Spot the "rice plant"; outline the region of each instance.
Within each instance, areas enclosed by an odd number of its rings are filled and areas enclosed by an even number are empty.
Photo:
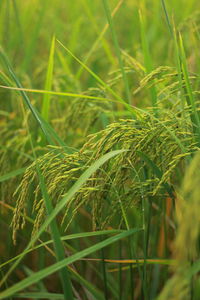
[[[199,85],[199,13],[196,9],[198,2],[181,0],[177,2],[163,1],[86,0],[61,2],[32,0],[25,2],[13,0],[0,2],[0,171],[0,204],[1,224],[0,299],[51,299],[106,300],[111,299],[144,300],[199,299],[200,284],[199,237],[200,228],[199,207],[200,132]]]

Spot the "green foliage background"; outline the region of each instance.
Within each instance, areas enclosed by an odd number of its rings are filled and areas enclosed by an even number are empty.
[[[197,0],[162,1],[154,0],[97,1],[85,0],[74,1],[34,0],[0,0],[0,202],[1,224],[0,237],[3,242],[0,247],[1,261],[1,288],[0,299],[145,299],[179,299],[198,299],[200,285],[198,273],[200,268],[199,255],[199,168],[200,124],[199,101],[199,36],[200,13]]]

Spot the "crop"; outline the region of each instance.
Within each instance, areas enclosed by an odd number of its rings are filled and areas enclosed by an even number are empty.
[[[195,300],[199,299],[200,284],[199,277],[200,266],[199,249],[200,218],[199,213],[200,200],[199,191],[200,169],[199,48],[199,21],[200,13],[196,10],[197,0],[161,1],[104,0],[100,1],[82,0],[76,1],[31,0],[27,1],[5,0],[0,2],[0,182],[1,244],[0,248],[1,260],[0,299],[94,299]]]

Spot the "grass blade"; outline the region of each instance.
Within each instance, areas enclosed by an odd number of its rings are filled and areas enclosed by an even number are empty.
[[[145,24],[141,11],[139,11],[140,22],[141,36],[142,45],[144,58],[144,63],[146,70],[147,73],[149,73],[153,70],[151,58],[150,54],[149,47],[146,35]],[[150,89],[151,98],[152,102],[152,106],[154,110],[155,115],[156,117],[158,112],[157,101],[157,94],[155,85],[152,85],[152,87]]]
[[[165,2],[165,0],[161,0],[162,5],[165,15],[167,23],[170,33],[172,36],[173,38],[173,31],[169,16],[168,15],[167,8]]]
[[[122,76],[124,83],[127,100],[128,103],[131,104],[131,97],[128,80],[126,73],[124,69],[124,64],[122,59],[121,52],[118,41],[117,36],[115,31],[113,22],[112,18],[109,4],[107,0],[103,0],[104,7],[106,14],[108,22],[111,32],[113,41],[119,64],[121,70]]]
[[[54,61],[55,43],[55,36],[53,36],[51,44],[50,52],[49,57],[49,59],[47,71],[45,85],[44,89],[46,90],[50,90],[52,89],[53,71]],[[49,119],[50,99],[50,94],[44,94],[43,101],[42,109],[42,113],[41,114],[45,121],[46,119],[47,123]]]
[[[5,181],[9,180],[9,179],[22,174],[25,172],[26,168],[21,168],[16,170],[15,170],[6,174],[0,176],[0,183]]]
[[[57,261],[61,261],[65,256],[64,249],[60,238],[60,234],[57,225],[55,217],[50,224],[51,234],[53,239],[56,256]],[[63,290],[65,297],[65,299],[73,300],[73,296],[72,287],[67,268],[64,268],[60,270],[60,274]],[[46,186],[43,175],[42,174],[37,164],[37,174],[38,172],[40,186],[44,200],[47,212],[47,216],[51,214],[53,210],[53,207],[47,191]]]
[[[191,83],[189,77],[189,73],[188,71],[186,57],[183,42],[181,35],[180,33],[179,37],[180,45],[181,56],[181,60],[183,76],[186,85],[187,97],[186,97],[189,107],[191,106],[192,111],[191,116],[191,120],[194,125],[194,133],[196,132],[198,135],[198,143],[200,146],[200,119],[199,114],[197,110],[197,107],[194,95],[192,89]]]
[[[100,42],[103,38],[106,32],[109,27],[108,22],[104,27],[103,29],[96,40],[93,45],[90,49],[85,59],[84,60],[84,64],[85,66],[92,55],[94,53]],[[120,0],[117,4],[112,13],[112,16],[113,18],[121,6],[124,1],[125,0]],[[76,75],[76,78],[79,79],[84,69],[81,65]]]
[[[135,233],[135,229],[131,229],[131,230],[121,233],[113,237],[111,237],[103,241],[98,243],[95,245],[81,251],[63,260],[56,263],[51,266],[44,269],[40,271],[35,273],[27,278],[0,293],[0,299],[5,299],[13,295],[31,285],[43,279],[59,270],[64,267],[75,262],[76,261],[105,247],[121,239],[129,236]]]
[[[1,88],[13,90],[20,91],[29,92],[39,94],[45,94],[61,96],[77,98],[87,99],[101,101],[106,101],[118,103],[118,101],[106,98],[101,97],[89,96],[91,95],[78,94],[65,92],[61,92],[51,91],[34,89],[20,88],[15,87],[7,86],[0,85]],[[130,109],[130,106],[129,107]]]
[[[31,293],[23,293],[17,294],[16,293],[15,298],[24,299],[50,299],[54,300],[52,299],[59,300],[64,300],[66,299],[63,294],[52,293],[42,292],[33,292]]]
[[[99,29],[99,27],[96,19],[94,15],[91,10],[91,7],[90,2],[89,4],[87,0],[81,0],[81,3],[85,13],[90,21],[93,28],[94,32],[96,32],[97,36],[99,37],[101,33]],[[100,40],[102,44],[102,49],[103,47],[106,57],[107,55],[108,62],[112,65],[116,64],[115,63],[115,59],[113,56],[112,52],[110,48],[110,46],[106,39],[102,36],[101,40]],[[72,49],[71,46],[70,49]]]
[[[106,230],[102,231],[90,232],[77,233],[64,236],[61,237],[61,241],[65,241],[75,239],[90,237],[98,236],[103,235],[115,234],[123,232],[123,230]],[[54,242],[52,241],[54,240],[49,240],[45,242],[40,242],[40,244],[30,249],[25,252],[25,251],[16,256],[1,264],[0,265],[0,269],[6,265],[9,264],[19,258],[25,254],[27,254],[42,247],[44,247]],[[34,221],[30,222],[33,223]],[[11,209],[14,210],[14,208]],[[0,203],[1,205],[1,201]],[[29,221],[28,219],[27,221]]]
[[[36,109],[31,103],[31,102],[26,93],[23,89],[20,82],[17,77],[8,59],[1,49],[0,50],[0,57],[8,70],[12,78],[16,84],[21,94],[24,101],[34,117],[45,136],[49,144],[54,144],[53,139],[52,141],[52,136],[55,138],[59,145],[63,146],[67,146],[65,144],[59,137],[51,126],[41,117],[39,113]]]
[[[126,101],[125,101],[114,92],[112,88],[108,85],[96,74],[87,66],[81,61],[65,46],[58,40],[57,41],[68,53],[69,54],[85,69],[95,78],[97,82],[98,82],[109,92],[121,103],[129,110],[130,110],[130,105],[127,104]],[[133,114],[133,111],[132,112]]]

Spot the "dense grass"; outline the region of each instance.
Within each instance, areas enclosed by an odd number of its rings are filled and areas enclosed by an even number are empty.
[[[199,78],[200,67],[199,50],[200,42],[198,0],[160,1],[103,0],[99,1],[84,0],[74,1],[32,0],[26,1],[8,0],[0,2],[0,144],[0,229],[1,244],[0,248],[1,260],[0,299],[102,299],[159,300],[173,299],[180,300],[199,300],[200,286],[199,234],[200,228],[199,205],[200,157],[199,153],[200,141]]]

